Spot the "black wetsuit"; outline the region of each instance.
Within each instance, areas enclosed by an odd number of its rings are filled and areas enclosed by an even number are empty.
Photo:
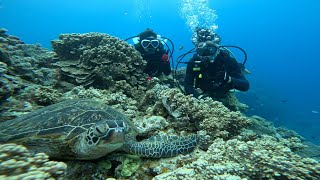
[[[140,43],[136,44],[135,45],[135,49],[140,52],[140,53],[143,58],[143,59],[147,61],[147,63],[146,67],[144,71],[146,73],[150,76],[152,77],[156,77],[163,73],[166,75],[168,75],[171,73],[170,62],[166,62],[162,60],[162,56],[165,54],[167,54],[167,52],[164,48],[163,44],[160,43],[159,47],[153,52],[146,52],[143,48]]]
[[[215,96],[217,98],[223,97],[230,89],[236,89],[242,91],[247,91],[249,88],[249,83],[243,74],[238,62],[233,58],[230,55],[226,50],[221,50],[213,62],[210,62],[204,63],[196,53],[191,59],[188,64],[187,67],[185,82],[185,90],[186,94],[193,94],[193,96],[198,97],[200,94],[194,88],[199,88],[205,93],[211,96]],[[218,72],[222,71],[226,71],[231,78],[231,83],[227,83],[221,86],[214,86],[214,82]],[[201,61],[200,63],[196,63],[197,61]]]

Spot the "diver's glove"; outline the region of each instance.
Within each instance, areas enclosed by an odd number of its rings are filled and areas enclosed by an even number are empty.
[[[226,71],[222,71],[218,72],[215,78],[215,81],[213,81],[219,85],[219,86],[223,86],[227,84],[227,83],[231,83],[231,81],[232,79]]]
[[[168,54],[163,54],[161,58],[164,63],[169,63],[169,58]]]

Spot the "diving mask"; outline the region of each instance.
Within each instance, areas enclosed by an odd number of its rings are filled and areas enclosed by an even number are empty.
[[[158,39],[145,39],[141,41],[141,44],[143,48],[151,48],[150,46],[154,47],[152,48],[156,48],[158,47],[160,43]]]
[[[208,41],[204,42],[200,42],[197,47],[197,51],[198,55],[203,56],[211,56],[215,55],[218,49],[218,46],[214,43],[211,41]]]

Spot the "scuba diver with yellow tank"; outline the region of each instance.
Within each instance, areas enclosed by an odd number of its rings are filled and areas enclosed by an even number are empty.
[[[242,48],[235,46],[219,46],[221,39],[217,34],[212,32],[208,29],[202,28],[197,28],[193,36],[193,43],[195,44],[195,48],[178,57],[178,63],[176,66],[176,71],[179,64],[183,63],[187,64],[186,74],[184,84],[184,91],[187,95],[191,94],[195,97],[202,97],[209,96],[216,100],[223,102],[232,88],[241,91],[247,91],[249,88],[249,83],[244,75],[247,71],[244,67],[247,58],[247,54]],[[227,47],[234,47],[239,49],[245,54],[245,59],[243,63],[238,63],[235,56],[233,54]],[[191,53],[195,53],[189,62],[181,62],[184,57]]]

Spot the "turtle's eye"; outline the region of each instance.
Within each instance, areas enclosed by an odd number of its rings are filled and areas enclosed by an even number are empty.
[[[101,126],[96,126],[95,129],[95,135],[99,137],[104,136],[106,131],[104,130],[106,129]]]
[[[100,128],[96,127],[96,131],[100,134],[102,134],[102,132],[98,129]]]

